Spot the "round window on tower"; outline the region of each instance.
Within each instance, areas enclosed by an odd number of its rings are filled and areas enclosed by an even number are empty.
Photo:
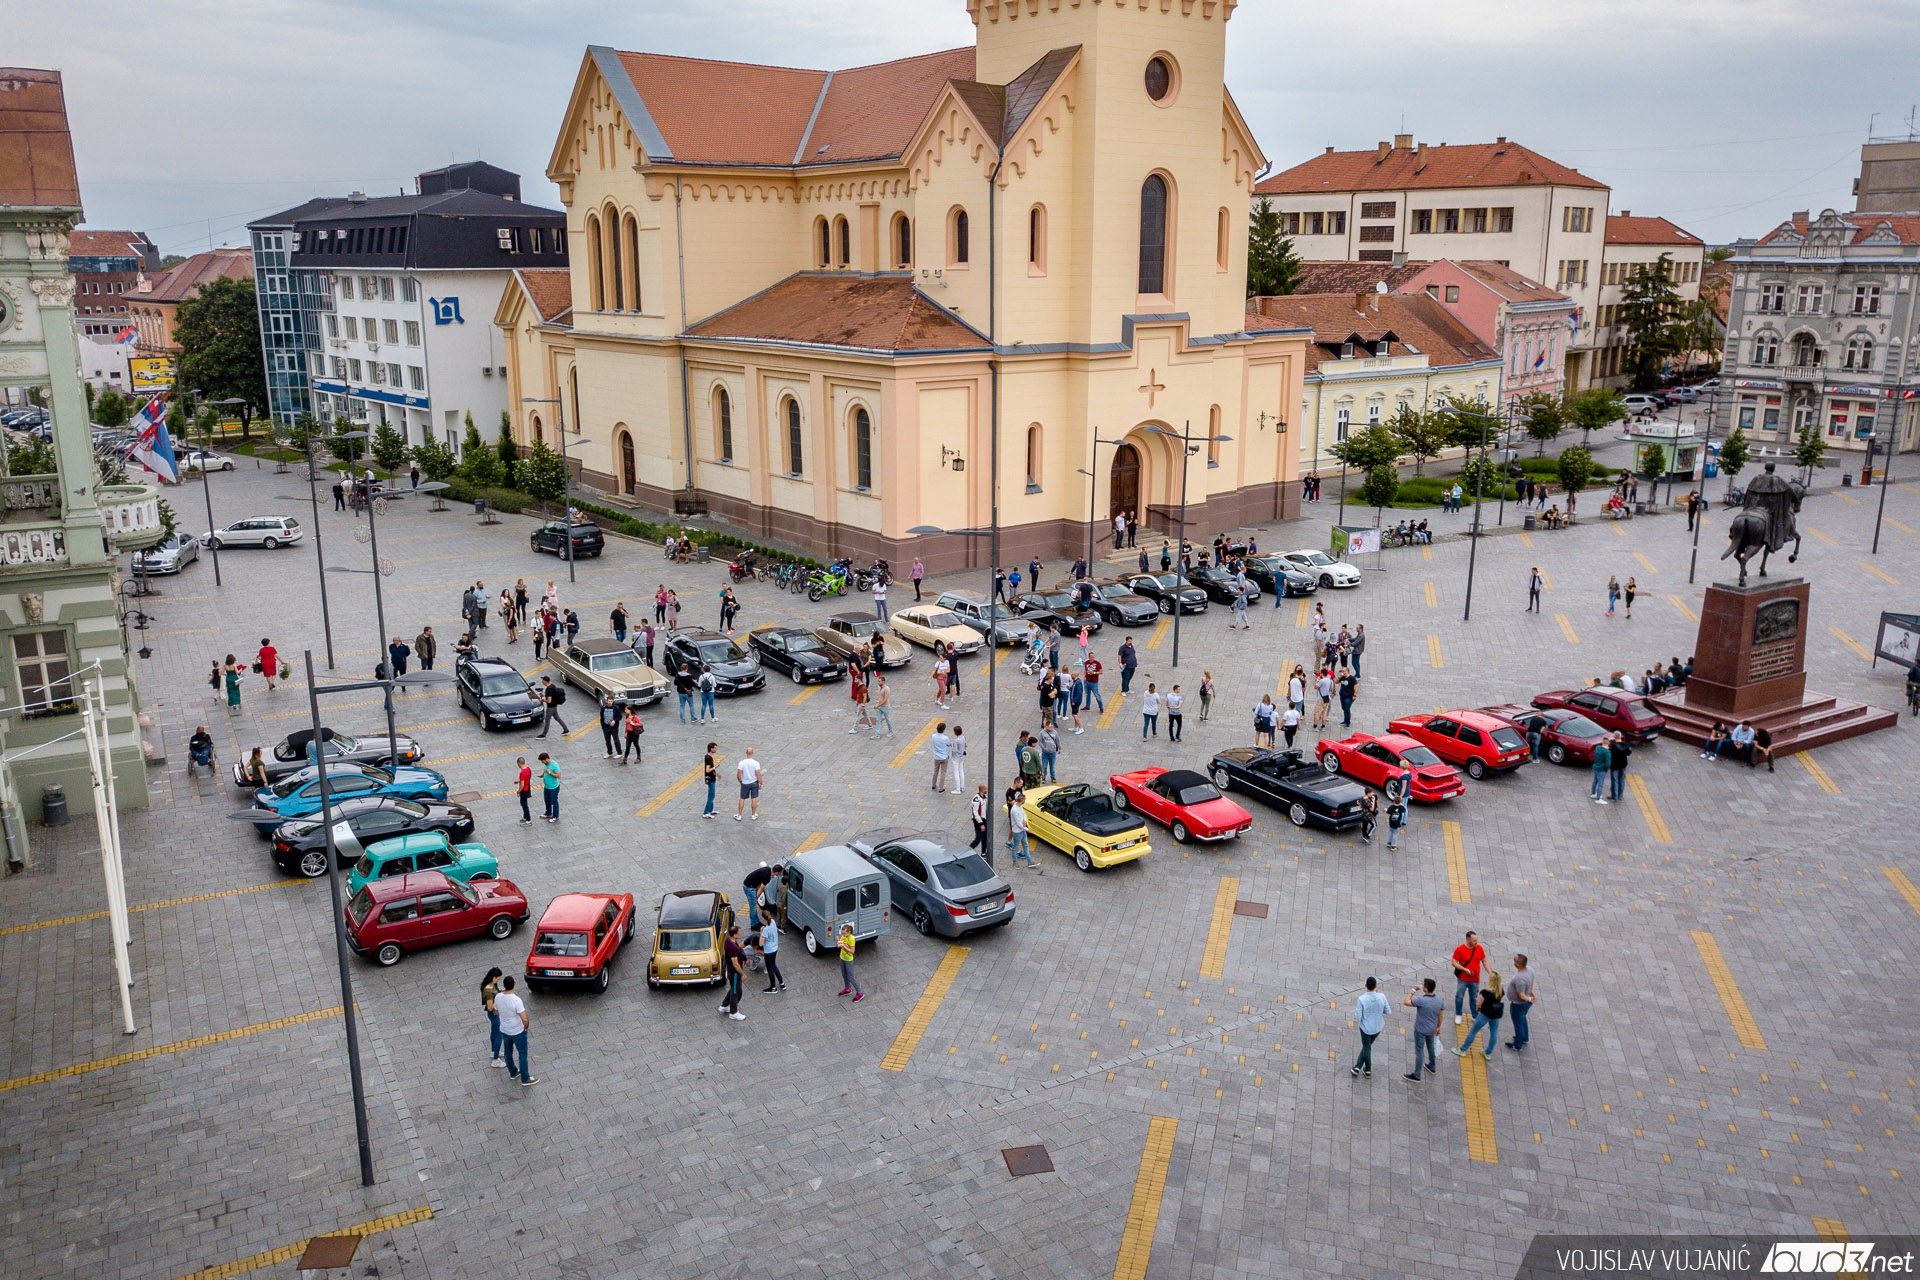
[[[1152,101],[1162,106],[1171,105],[1178,87],[1178,73],[1172,60],[1167,54],[1155,54],[1145,66],[1144,81],[1147,94]]]

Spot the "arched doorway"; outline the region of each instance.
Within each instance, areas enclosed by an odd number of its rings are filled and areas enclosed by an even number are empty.
[[[1123,442],[1116,446],[1110,471],[1110,502],[1109,519],[1123,512],[1129,513],[1130,518],[1137,518],[1141,513],[1140,497],[1142,461],[1138,450],[1131,444]]]
[[[621,472],[622,493],[632,495],[636,492],[637,474],[634,445],[631,433],[623,431],[620,436]]]

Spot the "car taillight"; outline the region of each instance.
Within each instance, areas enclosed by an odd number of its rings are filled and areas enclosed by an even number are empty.
[[[947,907],[949,914],[956,917],[966,917],[969,913],[968,909],[950,904]]]
[[[1009,890],[1004,901],[1006,905],[1012,905],[1016,896],[1013,891]]]

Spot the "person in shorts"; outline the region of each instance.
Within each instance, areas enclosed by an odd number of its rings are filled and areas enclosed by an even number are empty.
[[[735,817],[739,822],[751,801],[752,819],[757,820],[759,813],[759,800],[763,765],[754,757],[753,748],[747,748],[737,766],[736,771],[740,786],[740,797]]]

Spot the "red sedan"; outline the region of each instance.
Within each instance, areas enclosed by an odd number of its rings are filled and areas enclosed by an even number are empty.
[[[1468,776],[1478,781],[1490,773],[1516,769],[1530,760],[1530,748],[1520,731],[1506,720],[1477,711],[1457,710],[1436,713],[1424,713],[1395,719],[1388,726],[1390,732],[1404,735],[1433,750],[1439,757],[1464,769]]]
[[[1437,803],[1465,793],[1465,785],[1457,769],[1441,760],[1434,751],[1408,736],[1397,734],[1377,735],[1357,733],[1344,740],[1321,739],[1316,750],[1323,769],[1330,774],[1344,773],[1359,781],[1383,788],[1388,778],[1404,772],[1411,774],[1410,800],[1423,803]]]
[[[344,908],[349,945],[359,954],[369,956],[382,966],[396,965],[406,952],[483,935],[505,940],[529,914],[529,902],[513,882],[505,880],[476,880],[468,884],[453,880],[438,870],[383,878],[365,883]]]
[[[1532,698],[1532,705],[1539,708],[1569,708],[1610,731],[1621,733],[1631,742],[1651,741],[1665,728],[1666,722],[1663,716],[1644,700],[1644,695],[1608,686],[1599,686],[1583,690],[1560,690],[1543,693]]]
[[[1237,837],[1251,825],[1252,816],[1235,802],[1226,798],[1212,782],[1198,772],[1151,767],[1109,777],[1116,809],[1131,809],[1168,826],[1178,844],[1192,840],[1221,841]]]
[[[1571,763],[1591,765],[1597,746],[1609,735],[1607,731],[1580,713],[1566,708],[1543,708],[1506,704],[1481,708],[1488,713],[1514,722],[1523,732],[1531,735],[1537,730],[1540,736],[1540,754],[1556,765]]]
[[[611,964],[618,951],[633,939],[634,930],[634,900],[632,894],[572,893],[557,896],[541,915],[527,961],[526,978],[529,988],[537,990],[548,984],[584,984],[601,993],[609,989]]]

